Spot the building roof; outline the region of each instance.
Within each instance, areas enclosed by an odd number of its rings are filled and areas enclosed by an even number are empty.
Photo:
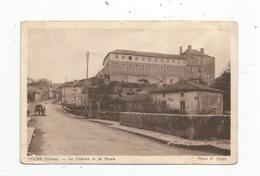
[[[140,51],[128,50],[120,49],[116,49],[116,50],[109,52],[106,56],[104,60],[103,65],[104,65],[106,59],[109,54],[117,54],[132,55],[136,56],[153,57],[159,58],[174,59],[184,59],[182,58],[178,55],[168,54],[160,53],[148,52]]]
[[[142,56],[151,57],[163,58],[172,59],[180,59],[179,56],[180,55],[166,54],[162,53],[146,52],[142,51],[126,50],[122,49],[119,49],[115,50],[109,53],[119,54],[134,55]]]
[[[186,91],[184,92],[191,91],[201,91],[214,92],[225,93],[221,90],[217,89],[201,84],[196,83],[191,81],[183,80],[180,81],[174,84],[166,86],[167,87],[159,88],[155,88],[149,91],[152,93],[159,93],[163,92],[166,93],[175,92]]]
[[[205,54],[200,51],[193,49],[188,49],[185,51],[180,55],[169,54],[161,53],[147,52],[141,51],[129,50],[121,49],[117,49],[108,53],[104,59],[103,64],[104,65],[106,59],[109,54],[117,54],[132,55],[136,56],[153,57],[158,58],[175,59],[183,60],[186,58],[182,56],[189,55],[201,56],[205,56],[213,58],[215,57],[210,56]]]
[[[192,49],[189,50],[188,48],[186,51],[184,51],[182,55],[186,55],[201,56],[205,56],[213,58],[215,57],[213,57],[203,53],[198,50]]]

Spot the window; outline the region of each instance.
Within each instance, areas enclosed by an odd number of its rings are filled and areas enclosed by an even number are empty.
[[[78,98],[74,97],[74,101],[78,100],[76,99]]]
[[[118,68],[118,63],[115,63],[115,67]]]
[[[165,93],[163,93],[163,98],[165,98]]]
[[[116,59],[118,59],[118,55],[115,55]]]
[[[132,60],[132,56],[129,56],[128,59],[131,60]]]
[[[125,59],[125,56],[122,56],[122,59]]]
[[[181,67],[178,67],[178,74],[182,73],[181,72]]]
[[[185,111],[185,101],[180,101],[180,108],[182,112]]]
[[[75,92],[78,90],[75,88],[72,90]]]
[[[167,71],[168,74],[172,73],[171,72],[171,68],[172,67],[168,66]]]
[[[184,95],[184,92],[181,92],[181,97],[185,96]]]
[[[148,62],[151,62],[151,58],[148,58]]]
[[[144,65],[142,65],[142,71],[144,71]]]
[[[154,58],[154,61],[157,62],[157,58]]]
[[[138,61],[138,57],[136,55],[135,60]]]
[[[171,78],[170,80],[170,84],[172,84],[173,83],[173,79]]]
[[[169,60],[167,60],[167,63],[169,63]]]
[[[172,60],[172,64],[173,63],[176,61]]]
[[[145,61],[145,59],[146,58],[142,57],[142,61]]]
[[[161,59],[162,64],[163,63],[163,59]]]

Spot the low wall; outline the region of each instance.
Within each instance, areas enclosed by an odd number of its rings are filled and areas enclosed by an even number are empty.
[[[221,138],[230,139],[230,116],[224,115],[193,115],[167,114],[147,113],[125,112],[120,112],[120,124],[122,125],[149,130],[177,136],[184,138],[195,139],[205,139],[217,137],[217,138]]]
[[[64,106],[64,109],[68,112],[75,115],[81,116],[85,116],[85,110],[72,109],[68,107]]]
[[[96,118],[106,120],[119,121],[120,119],[120,112],[114,111],[103,111],[105,112],[100,112],[98,113],[98,117]]]

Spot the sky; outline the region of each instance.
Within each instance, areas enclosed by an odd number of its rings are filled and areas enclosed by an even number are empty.
[[[46,78],[53,82],[60,83],[65,81],[69,81],[86,78],[86,51],[90,51],[89,60],[89,77],[95,76],[96,74],[102,67],[103,60],[107,53],[116,49],[122,49],[173,54],[179,54],[179,47],[183,46],[184,51],[191,44],[193,49],[197,49],[204,48],[205,54],[215,57],[216,77],[220,75],[227,66],[230,58],[230,32],[224,29],[202,28],[156,28],[152,29],[148,28],[86,28],[74,28],[64,29],[60,28],[56,29],[40,28],[33,28],[28,30],[28,49],[28,77],[35,79]]]

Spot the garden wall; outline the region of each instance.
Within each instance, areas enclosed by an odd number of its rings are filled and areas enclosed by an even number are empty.
[[[81,109],[71,108],[73,107],[64,106],[64,109],[68,112],[75,115],[81,116],[85,116],[85,110]]]
[[[124,112],[120,112],[120,124],[122,125],[149,130],[177,136],[184,138],[193,139],[201,139],[216,138],[214,137],[229,139],[230,137],[230,116],[224,115],[192,115],[170,114],[148,113]]]
[[[120,112],[114,111],[103,111],[105,112],[100,112],[98,113],[98,117],[96,118],[106,120],[119,121],[120,119]]]

